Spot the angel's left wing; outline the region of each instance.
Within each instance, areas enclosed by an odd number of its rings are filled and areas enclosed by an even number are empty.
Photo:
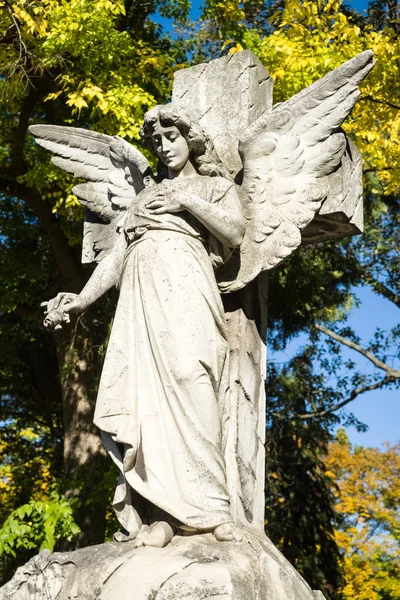
[[[242,197],[247,224],[244,239],[239,252],[230,259],[219,274],[219,286],[222,292],[234,291],[243,287],[262,271],[273,268],[293,252],[301,244],[301,231],[314,217],[327,195],[327,187],[324,179],[339,167],[346,148],[346,138],[339,128],[354,106],[359,96],[358,86],[374,66],[373,52],[365,51],[342,65],[286,102],[278,105],[262,116],[249,128],[239,144],[239,149],[243,163]]]
[[[79,128],[39,124],[30,126],[29,130],[40,145],[53,153],[52,163],[75,177],[87,180],[75,186],[72,190],[86,209],[82,255],[82,263],[98,262],[104,258],[115,242],[117,231],[117,224],[136,196],[144,187],[144,177],[152,174],[150,165],[142,153],[120,137],[107,135]]]

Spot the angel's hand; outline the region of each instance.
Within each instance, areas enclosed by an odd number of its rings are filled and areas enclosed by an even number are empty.
[[[175,190],[171,188],[167,188],[161,185],[155,192],[154,194],[146,205],[146,207],[151,214],[160,214],[181,212],[186,209],[186,201],[185,194],[180,191]]]
[[[69,317],[69,313],[78,313],[82,312],[87,308],[87,304],[81,296],[73,293],[59,293],[56,297],[48,301],[41,303],[41,306],[45,308],[45,318],[43,323],[45,327],[52,331],[62,329],[62,323],[67,323],[70,321]]]
[[[41,306],[46,307],[46,313],[49,313],[60,308],[66,312],[82,312],[87,306],[83,302],[78,294],[66,292],[61,292],[54,298],[48,301],[41,303]]]

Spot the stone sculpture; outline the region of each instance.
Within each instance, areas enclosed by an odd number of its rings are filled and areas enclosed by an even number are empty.
[[[177,73],[172,103],[154,108],[145,117],[140,137],[160,162],[156,175],[143,155],[122,139],[75,128],[37,124],[29,128],[39,144],[54,153],[53,164],[86,181],[73,189],[86,210],[82,261],[99,263],[80,295],[64,292],[44,304],[46,309],[45,325],[53,331],[69,321],[69,314],[83,311],[110,288],[119,285],[119,299],[101,379],[95,415],[105,446],[121,472],[113,503],[122,528],[115,540],[132,542],[114,556],[125,555],[140,546],[173,547],[178,556],[196,555],[199,563],[220,560],[210,544],[224,542],[253,550],[270,556],[264,566],[271,574],[276,570],[275,591],[217,592],[223,598],[312,598],[311,591],[263,535],[263,474],[265,294],[263,274],[289,256],[301,244],[360,232],[361,202],[360,157],[339,128],[359,97],[358,86],[374,65],[372,51],[363,52],[286,102],[272,107],[272,82],[262,64],[248,50]],[[66,558],[46,561],[48,565],[70,564]],[[69,598],[65,591],[53,598]]]

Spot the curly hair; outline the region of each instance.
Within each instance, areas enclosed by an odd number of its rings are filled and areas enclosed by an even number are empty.
[[[163,127],[176,126],[181,134],[185,139],[188,145],[190,153],[190,157],[196,169],[201,175],[230,177],[226,169],[219,159],[216,153],[212,142],[204,132],[196,121],[190,117],[183,107],[175,103],[163,105],[158,105],[146,113],[144,117],[144,123],[140,130],[140,135],[144,146],[157,156],[153,140],[154,127],[158,121]],[[167,177],[167,169],[160,159],[158,169],[159,180]]]

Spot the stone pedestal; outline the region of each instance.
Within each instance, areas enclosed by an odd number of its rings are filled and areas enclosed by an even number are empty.
[[[225,600],[323,600],[322,592],[314,592],[269,540],[266,536],[246,530],[243,542],[217,542],[211,534],[184,537],[176,536],[169,545],[162,549],[146,547],[135,549],[133,543],[108,543],[67,553],[53,553],[43,551],[24,566],[18,569],[13,579],[0,590],[0,600],[204,600],[208,598]]]

